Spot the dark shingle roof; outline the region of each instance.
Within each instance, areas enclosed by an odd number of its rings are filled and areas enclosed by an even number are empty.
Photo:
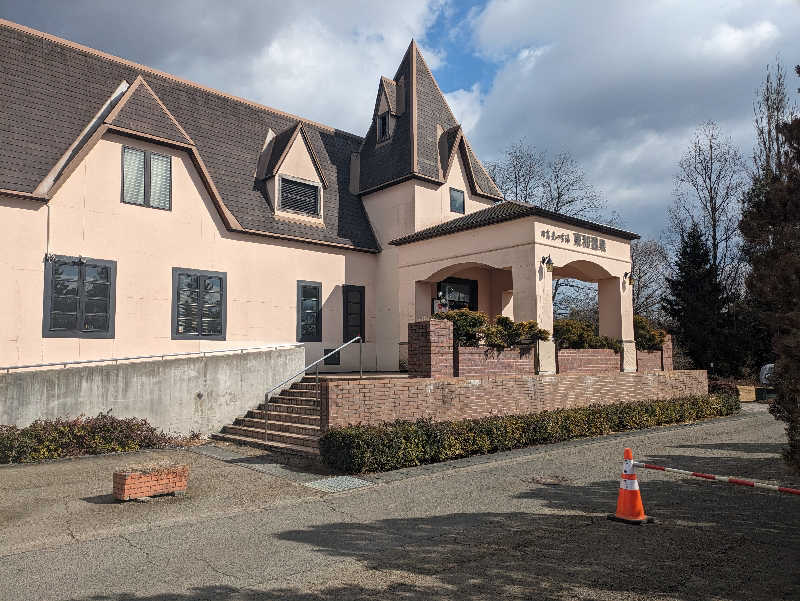
[[[148,88],[144,85],[139,85],[127,100],[111,123],[116,126],[185,144],[192,143],[164,110]]]
[[[32,193],[124,79],[132,84],[140,74],[172,116],[193,141],[221,197],[243,228],[262,234],[289,237],[371,251],[380,250],[359,197],[348,192],[350,156],[361,147],[361,137],[303,120],[309,143],[328,184],[324,206],[324,228],[278,219],[254,181],[253,172],[269,128],[278,133],[292,128],[299,118],[178,79],[169,75],[4,21],[0,23],[0,189]],[[164,133],[170,128],[156,112],[145,119],[142,111],[149,101],[137,92],[134,104],[125,116],[129,125]]]
[[[508,201],[504,201],[482,210],[418,231],[406,236],[390,241],[390,245],[402,245],[465,231],[517,219],[534,216],[547,218],[567,224],[592,230],[609,235],[629,240],[638,239],[638,234],[550,211],[531,205]]]
[[[408,109],[396,117],[395,130],[389,140],[378,144],[375,139],[375,113],[361,149],[361,162],[360,185],[362,193],[376,189],[405,178],[418,177],[442,183],[440,170],[445,168],[460,128],[441,91],[416,44],[412,42],[393,80],[397,84],[401,78],[407,83],[402,87],[395,85],[396,94],[403,93],[408,96],[404,105]],[[502,196],[462,134],[465,144],[470,183],[477,194],[499,200]],[[379,95],[390,88],[387,78],[382,78],[378,90]],[[448,139],[440,140],[439,127],[444,133],[440,135]],[[415,121],[416,128],[411,129]]]

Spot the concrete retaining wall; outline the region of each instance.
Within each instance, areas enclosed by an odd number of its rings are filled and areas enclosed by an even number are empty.
[[[173,433],[214,432],[263,401],[267,390],[305,366],[305,348],[301,345],[265,350],[151,361],[147,361],[6,373],[0,374],[0,423],[24,427],[36,419],[96,414],[110,410],[114,416],[146,418],[153,425]]]

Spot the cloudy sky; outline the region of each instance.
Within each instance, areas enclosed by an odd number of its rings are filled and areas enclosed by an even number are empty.
[[[244,97],[362,135],[367,129],[379,75],[392,76],[412,36],[417,40],[481,159],[497,159],[509,144],[521,138],[549,152],[570,151],[586,169],[590,179],[628,227],[650,237],[662,229],[677,162],[696,125],[714,118],[748,156],[752,147],[752,101],[767,64],[779,60],[789,66],[800,63],[800,1],[796,0],[668,0],[588,2],[516,0],[499,1],[405,0],[399,3],[331,1],[318,2],[185,0],[123,2],[107,0],[0,0],[0,16]],[[792,74],[788,83],[793,91],[800,83]]]

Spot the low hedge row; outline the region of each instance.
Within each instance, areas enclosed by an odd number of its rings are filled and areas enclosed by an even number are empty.
[[[159,430],[143,419],[133,418],[117,418],[105,412],[95,417],[81,417],[66,419],[38,420],[23,428],[7,425],[0,425],[0,463],[28,463],[73,456],[88,455],[171,446],[182,441],[180,437],[172,437]]]
[[[690,421],[709,417],[730,415],[740,412],[739,398],[729,395],[707,395],[644,402],[598,405],[515,416],[497,416],[480,419],[449,422],[434,422],[430,420],[400,421],[378,425],[357,425],[331,429],[320,439],[320,451],[323,461],[332,468],[347,473],[378,472],[541,444]]]

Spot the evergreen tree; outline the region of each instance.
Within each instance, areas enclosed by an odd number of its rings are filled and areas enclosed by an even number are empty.
[[[672,331],[686,354],[698,369],[710,369],[713,362],[715,372],[730,370],[727,359],[722,353],[723,319],[724,293],[711,261],[711,253],[698,225],[694,222],[682,236],[678,255],[674,268],[674,277],[667,278],[667,293],[663,302],[663,310],[672,323]]]
[[[786,451],[786,458],[800,471],[800,119],[794,118],[777,126],[777,134],[785,145],[778,168],[764,169],[754,183],[754,191],[747,197],[740,226],[745,242],[745,251],[751,265],[751,271],[747,279],[747,286],[752,296],[759,299],[760,311],[772,333],[773,349],[777,356],[773,378],[777,393],[777,400],[770,405],[770,411],[779,419],[787,423],[788,447]]]

